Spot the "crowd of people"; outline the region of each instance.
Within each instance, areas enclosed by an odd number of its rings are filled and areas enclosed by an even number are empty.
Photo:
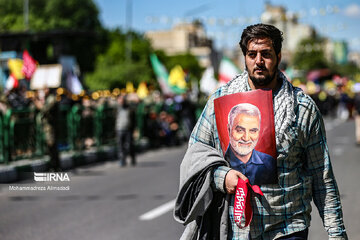
[[[126,156],[131,156],[131,164],[135,166],[136,162],[135,152],[145,149],[172,146],[178,145],[185,141],[189,136],[196,120],[195,112],[197,107],[193,101],[190,101],[186,94],[169,97],[165,97],[158,91],[153,91],[145,99],[140,99],[136,93],[128,93],[124,90],[116,89],[109,91],[82,92],[81,94],[77,95],[72,94],[63,88],[30,91],[24,86],[20,85],[19,87],[11,90],[1,95],[0,110],[3,115],[10,109],[14,112],[18,111],[29,110],[39,113],[43,112],[42,122],[48,154],[55,159],[53,166],[54,170],[58,170],[58,151],[69,149],[68,144],[62,140],[67,138],[62,136],[68,131],[61,129],[65,126],[60,120],[56,121],[49,115],[55,115],[56,113],[47,114],[48,110],[44,108],[46,100],[52,97],[56,104],[56,111],[66,108],[68,112],[75,107],[81,119],[80,127],[77,128],[81,137],[75,144],[77,149],[88,149],[96,145],[96,137],[94,131],[94,120],[96,111],[99,107],[110,109],[108,124],[102,128],[106,128],[106,134],[113,138],[117,146],[118,153],[117,157],[121,166],[126,166]],[[55,150],[54,143],[57,147]]]
[[[302,89],[306,93],[314,100],[320,111],[322,115],[326,117],[337,118],[343,120],[353,119],[355,110],[355,96],[360,90],[356,85],[360,84],[356,82],[345,77],[341,77],[334,75],[333,77],[327,80],[317,81],[308,81],[306,84],[302,83],[298,80],[293,80],[292,83],[293,85]]]
[[[135,149],[156,148],[163,146],[175,146],[185,141],[189,137],[197,119],[196,112],[204,106],[192,100],[185,94],[165,98],[159,91],[153,91],[146,98],[142,99],[135,93],[128,93],[124,90],[119,89],[90,92],[83,92],[77,95],[72,94],[63,88],[56,88],[50,92],[59,106],[66,106],[70,108],[75,105],[80,108],[82,121],[87,127],[80,129],[82,138],[76,144],[85,150],[97,144],[93,132],[87,129],[94,129],[94,121],[95,109],[104,105],[116,110],[113,114],[113,126],[107,126],[113,133],[109,135],[115,138],[119,149],[118,159],[120,159],[120,165],[125,165],[123,156],[130,155],[132,164],[136,165]],[[334,79],[318,82],[308,82],[304,84],[297,80],[292,80],[293,85],[302,89],[306,93],[313,98],[323,116],[345,120],[355,118],[360,112],[356,113],[359,104],[356,100],[357,92],[353,81],[335,76]],[[16,110],[31,109],[41,113],[40,101],[45,101],[46,89],[29,91],[26,82],[20,82],[18,87],[0,94],[0,113],[5,114],[8,109]],[[55,130],[52,134],[44,117],[45,126],[45,138],[48,134],[52,139],[65,134],[62,130],[58,135]],[[66,143],[60,141],[55,143],[60,151],[66,149]],[[56,148],[49,146],[49,151],[56,155]],[[360,145],[360,137],[356,140]],[[56,125],[60,123],[51,120]],[[56,141],[47,139],[50,143]],[[54,125],[54,129],[60,128]]]

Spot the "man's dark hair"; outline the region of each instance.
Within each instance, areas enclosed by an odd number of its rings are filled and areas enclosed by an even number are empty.
[[[247,50],[247,46],[249,42],[250,41],[256,39],[267,38],[271,39],[276,55],[277,55],[281,52],[283,37],[282,38],[283,33],[277,28],[271,25],[265,24],[254,24],[256,25],[251,25],[246,28],[243,32],[239,44],[241,48],[244,55],[245,57]]]

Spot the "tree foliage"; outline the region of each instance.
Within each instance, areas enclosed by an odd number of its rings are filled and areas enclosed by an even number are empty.
[[[0,31],[4,32],[13,31],[20,31],[29,30],[33,31],[62,30],[91,30],[91,31],[99,29],[101,25],[98,17],[99,11],[97,7],[92,0],[29,0],[29,29],[26,29],[24,22],[24,0],[0,0],[0,26]]]
[[[117,29],[112,31],[108,31],[108,40],[107,47],[104,53],[99,55],[96,60],[96,66],[94,72],[87,74],[85,78],[85,82],[89,88],[94,90],[99,89],[105,89],[118,87],[120,88],[125,86],[127,82],[131,82],[136,86],[141,82],[151,82],[154,78],[149,61],[149,56],[152,50],[151,47],[150,42],[141,35],[134,32],[130,33],[132,38],[131,51],[131,60],[127,59],[126,52],[126,35],[121,30]]]
[[[345,64],[336,64],[334,63],[330,65],[330,67],[334,72],[335,73],[340,75],[341,76],[345,76],[350,78],[351,79],[355,79],[356,74],[360,74],[360,69],[356,64],[352,62],[349,62]]]
[[[323,45],[324,47],[324,40],[320,38],[315,37],[313,38],[307,38],[302,40],[299,44],[298,49],[295,53],[293,59],[292,58],[293,65],[295,68],[303,70],[308,71],[315,69],[319,69],[328,67],[328,64],[325,57],[324,52]]]
[[[48,63],[55,63],[60,55],[72,55],[76,57],[82,71],[92,71],[95,57],[101,49],[103,38],[103,29],[99,20],[99,11],[93,0],[28,0],[29,13],[28,28],[24,22],[24,0],[0,0],[0,32],[4,33],[13,32],[11,33],[27,32],[29,37],[23,38],[23,42],[20,46],[25,46],[30,52],[33,51],[35,56],[38,55],[41,64]],[[47,49],[56,49],[56,54],[47,54]],[[44,34],[39,39],[38,34]],[[19,51],[24,49],[13,49]]]
[[[136,87],[141,82],[146,82],[154,86],[158,86],[157,80],[152,68],[149,57],[153,50],[149,41],[141,34],[135,32],[127,33],[122,32],[119,28],[115,30],[110,30],[107,32],[108,40],[106,47],[103,54],[97,55],[95,71],[84,76],[86,84],[91,90],[115,88],[116,87],[121,88],[125,87],[126,82],[132,82]],[[191,79],[200,79],[202,68],[200,67],[196,57],[188,53],[174,56],[168,56],[162,51],[156,51],[156,54],[169,72],[174,66],[179,65],[189,74]],[[126,42],[127,34],[131,34],[132,43],[131,46],[131,60],[127,59],[126,52]]]

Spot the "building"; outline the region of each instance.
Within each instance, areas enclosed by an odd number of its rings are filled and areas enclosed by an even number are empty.
[[[214,53],[212,40],[207,37],[202,23],[198,21],[194,21],[193,23],[182,23],[175,25],[172,29],[168,30],[158,31],[149,31],[144,34],[151,42],[154,49],[159,50],[163,50],[166,54],[171,55],[182,54],[188,52],[197,57],[201,66],[204,67],[211,65],[211,58]]]
[[[360,52],[350,52],[348,55],[348,60],[353,63],[360,68]]]
[[[266,3],[265,6],[265,10],[261,16],[261,21],[264,23],[274,25],[282,31],[284,35],[284,39],[282,51],[282,61],[289,62],[298,45],[302,39],[311,37],[315,36],[316,33],[314,28],[308,25],[298,23],[298,16],[295,14],[288,14],[285,8],[281,6],[276,6]]]

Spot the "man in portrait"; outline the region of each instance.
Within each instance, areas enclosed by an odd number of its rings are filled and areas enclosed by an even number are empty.
[[[232,168],[244,174],[249,180],[251,184],[256,185],[268,184],[277,182],[277,177],[276,160],[271,156],[265,153],[254,150],[257,144],[260,136],[261,111],[256,106],[249,103],[242,103],[233,107],[230,111],[228,117],[229,146],[225,154],[225,159],[229,161]]]

